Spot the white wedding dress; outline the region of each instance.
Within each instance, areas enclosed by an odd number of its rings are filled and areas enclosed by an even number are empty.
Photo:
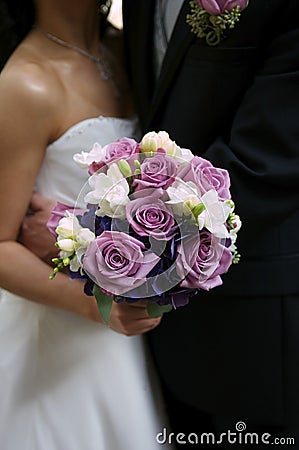
[[[117,333],[106,327],[62,310],[34,303],[4,291],[0,301],[0,450],[154,450],[162,447],[156,442],[156,436],[166,425],[160,394],[143,337],[127,337]],[[134,136],[137,128],[137,120],[99,117],[82,121],[71,127],[56,141],[49,146],[37,180],[36,188],[40,193],[69,205],[74,205],[78,195],[88,176],[87,171],[78,167],[73,161],[73,154],[90,150],[95,141],[103,145],[124,136]]]

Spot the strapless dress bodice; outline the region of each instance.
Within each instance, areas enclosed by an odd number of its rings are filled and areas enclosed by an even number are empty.
[[[40,193],[48,197],[70,206],[76,205],[83,208],[83,199],[84,195],[79,193],[84,191],[88,177],[87,170],[79,167],[73,160],[73,155],[82,151],[88,152],[96,142],[103,146],[107,144],[123,137],[132,137],[138,139],[140,136],[138,125],[138,121],[136,117],[127,119],[121,118],[99,116],[81,121],[71,127],[61,136],[47,147],[45,156],[37,178],[35,189]]]

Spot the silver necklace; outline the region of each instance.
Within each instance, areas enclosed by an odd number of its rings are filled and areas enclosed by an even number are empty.
[[[59,45],[72,50],[86,57],[95,63],[100,73],[102,80],[106,81],[113,78],[113,73],[109,64],[104,57],[105,50],[103,46],[99,44],[100,46],[101,56],[97,57],[91,54],[85,50],[66,41],[53,34],[42,29],[36,26],[33,28],[41,33],[50,40],[54,42]]]

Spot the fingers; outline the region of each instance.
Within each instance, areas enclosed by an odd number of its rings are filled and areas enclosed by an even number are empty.
[[[137,308],[146,309],[147,307],[147,302],[142,300],[138,300],[137,302],[133,303],[124,303],[122,304],[127,305],[131,308]]]
[[[126,303],[128,302],[116,303],[115,301],[114,305],[118,305],[118,307],[114,309],[117,309],[118,313],[138,318],[148,318],[147,307],[147,302],[143,301],[139,301],[135,303]]]
[[[136,321],[132,322],[124,322],[126,323],[118,322],[116,323],[112,321],[110,321],[109,326],[111,328],[115,331],[119,333],[123,334],[127,336],[131,336],[143,334],[153,329],[159,325],[161,319],[160,318],[158,319],[140,319]]]
[[[31,212],[35,212],[46,209],[50,209],[55,206],[55,201],[52,200],[44,196],[37,192],[33,192],[30,200],[29,209]]]
[[[143,334],[153,329],[157,326],[159,325],[160,321],[155,319],[144,319],[142,320],[133,322],[135,323],[118,324],[114,329],[114,325],[113,323],[109,326],[115,331],[119,333],[123,334],[129,337],[130,336],[138,335]]]
[[[131,336],[143,334],[153,329],[159,325],[161,318],[149,318],[146,308],[146,302],[142,302],[143,306],[137,306],[125,303],[120,304],[113,302],[109,322],[109,328],[116,332],[127,336]],[[89,310],[88,318],[91,320],[96,321],[104,325],[103,321],[95,301],[90,304],[91,308],[91,315]]]
[[[30,210],[35,211],[42,209],[44,202],[45,204],[46,199],[45,198],[43,202],[43,196],[40,194],[34,191],[31,197],[29,206]]]
[[[114,303],[112,307],[109,325],[114,331],[130,336],[146,333],[154,328],[160,324],[161,318],[149,318],[146,308],[146,302],[141,302],[145,305],[136,307],[136,304],[133,305],[125,303],[120,304]]]

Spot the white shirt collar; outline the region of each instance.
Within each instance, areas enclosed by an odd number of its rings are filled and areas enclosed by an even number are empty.
[[[178,16],[181,8],[185,0],[156,0],[155,22],[154,43],[154,47],[155,55],[154,53],[155,66],[156,78],[158,78],[165,54],[167,50],[168,43],[170,39]]]

